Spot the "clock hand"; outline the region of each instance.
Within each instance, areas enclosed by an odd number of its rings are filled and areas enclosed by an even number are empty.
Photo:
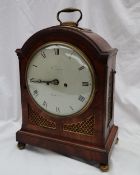
[[[37,83],[46,83],[48,86],[49,84],[58,85],[59,84],[59,80],[57,79],[53,79],[55,80],[48,81],[37,79],[37,80],[33,78],[32,79],[31,77],[30,82]]]
[[[59,80],[57,79],[53,79],[55,80],[49,81],[48,80],[47,84],[52,83],[50,84],[58,85],[59,84]]]
[[[39,79],[37,80],[33,78],[32,79],[31,77],[30,82],[37,83],[43,83],[42,80]]]

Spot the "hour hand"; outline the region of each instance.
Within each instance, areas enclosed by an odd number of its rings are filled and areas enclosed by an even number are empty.
[[[58,85],[59,84],[59,80],[58,79],[54,79],[52,80],[47,82],[48,86],[49,84]]]
[[[31,77],[30,82],[37,83],[46,83],[48,86],[49,84],[58,85],[59,84],[59,80],[57,79],[55,79],[48,81],[43,80],[32,78]]]

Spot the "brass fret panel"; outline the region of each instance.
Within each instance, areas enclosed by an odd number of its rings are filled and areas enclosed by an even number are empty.
[[[85,135],[91,136],[95,134],[94,125],[95,127],[95,117],[93,116],[91,116],[86,119],[80,122],[73,123],[69,124],[64,124],[63,127],[63,131],[71,132]]]
[[[32,124],[45,128],[56,129],[56,123],[53,121],[47,119],[40,115],[34,111],[29,107],[29,119]]]

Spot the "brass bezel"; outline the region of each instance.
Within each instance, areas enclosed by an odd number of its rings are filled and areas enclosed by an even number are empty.
[[[26,68],[25,78],[26,84],[27,89],[30,96],[38,107],[46,113],[47,113],[50,115],[48,116],[63,118],[65,117],[68,118],[72,116],[75,116],[80,115],[80,114],[85,112],[88,107],[89,107],[93,100],[95,93],[96,86],[95,79],[95,74],[93,66],[90,64],[90,60],[89,59],[79,48],[75,46],[70,43],[65,42],[61,41],[51,41],[53,42],[49,42],[45,44],[44,44],[41,46],[35,51],[33,53],[29,58]],[[38,52],[43,48],[47,47],[48,46],[54,45],[58,45],[58,44],[63,46],[67,46],[67,47],[72,49],[78,53],[86,63],[88,66],[91,73],[92,81],[92,89],[91,94],[87,103],[78,111],[72,114],[64,115],[62,115],[54,114],[48,111],[38,104],[30,92],[28,84],[27,77],[28,68],[32,59],[33,59],[34,55]],[[93,86],[94,84],[94,88]]]

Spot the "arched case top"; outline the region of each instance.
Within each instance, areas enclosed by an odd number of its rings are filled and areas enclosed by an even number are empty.
[[[113,49],[108,43],[107,41],[102,38],[102,37],[95,33],[90,30],[77,27],[65,26],[58,25],[60,26],[55,26],[41,30],[30,37],[25,43],[22,48],[22,51],[26,53],[25,54],[29,55],[27,54],[31,53],[36,49],[47,42],[53,41],[57,41],[56,40],[70,43],[76,46],[82,50],[83,50],[88,47],[91,48],[89,47],[93,48],[90,50],[99,56],[104,54],[108,55],[111,53],[116,53],[117,51],[117,49]]]

